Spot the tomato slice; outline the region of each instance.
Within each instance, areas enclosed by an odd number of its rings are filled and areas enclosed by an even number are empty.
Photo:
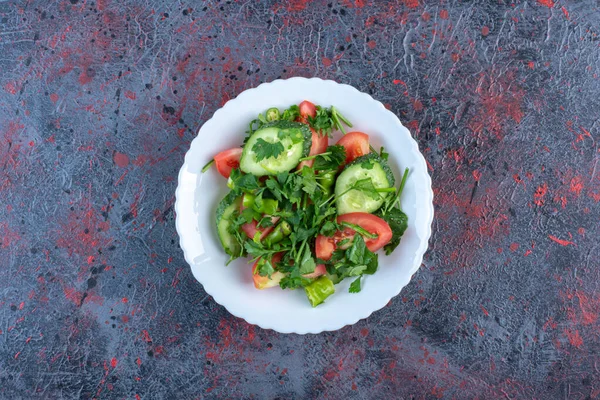
[[[232,148],[219,153],[214,157],[215,164],[219,173],[226,178],[229,178],[232,169],[239,168],[241,155],[242,155],[243,148]]]
[[[328,145],[328,136],[325,134],[322,135],[316,132],[314,129],[310,128],[312,135],[312,142],[309,154],[309,156],[320,154],[326,152]],[[297,169],[302,169],[305,165],[310,167],[314,164],[314,159],[303,161],[298,165]]]
[[[370,152],[369,143],[369,136],[363,132],[353,131],[355,132],[350,132],[343,136],[336,144],[341,145],[346,149],[346,164],[350,162],[356,158],[369,153]]]
[[[392,231],[386,221],[372,214],[358,212],[341,215],[336,218],[338,223],[346,222],[357,225],[374,234],[379,235],[374,239],[364,238],[365,244],[370,251],[374,252],[380,249],[388,243],[392,237]],[[347,238],[353,238],[356,232],[352,229],[347,227],[342,230],[335,233],[333,237],[327,237],[323,235],[317,236],[315,247],[317,259],[329,260],[340,241]]]
[[[308,116],[315,118],[316,116],[316,106],[312,102],[305,100],[299,104],[299,110],[301,117],[306,121]]]
[[[258,227],[258,223],[255,219],[250,223],[242,224],[241,228],[247,236],[251,239],[253,239],[257,232],[261,232],[260,240],[264,240],[274,228],[276,223],[279,219],[279,217],[272,217],[273,226],[261,228]]]
[[[276,286],[278,286],[280,281],[285,275],[281,272],[277,271],[272,274],[270,280],[268,276],[263,276],[259,275],[256,271],[260,258],[254,264],[252,268],[253,279],[254,285],[257,289],[264,289]],[[280,261],[283,256],[283,251],[278,253],[274,254],[271,260],[271,264],[275,264]]]

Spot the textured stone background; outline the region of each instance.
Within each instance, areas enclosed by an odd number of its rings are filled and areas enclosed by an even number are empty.
[[[475,2],[407,0],[395,2],[352,0],[320,2],[60,0],[62,1],[0,1],[0,398],[164,398],[497,399],[591,399],[600,397],[600,244],[600,79],[600,1]],[[315,336],[283,335],[253,327],[232,316],[205,294],[185,263],[174,226],[173,204],[178,170],[197,129],[227,100],[262,82],[293,76],[317,76],[350,84],[384,102],[410,129],[428,161],[434,184],[436,216],[429,252],[412,282],[387,307],[353,326]]]

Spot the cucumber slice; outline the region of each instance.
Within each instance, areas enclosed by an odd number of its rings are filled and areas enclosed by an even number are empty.
[[[286,121],[276,121],[266,125],[254,132],[245,145],[240,161],[240,169],[244,172],[258,176],[273,175],[291,170],[299,164],[301,158],[307,156],[310,150],[312,140],[312,136],[309,128],[304,124]],[[269,143],[281,143],[284,150],[276,157],[269,157],[258,160],[254,147],[257,143],[261,139]]]
[[[227,254],[233,257],[237,257],[241,255],[242,248],[232,233],[230,233],[228,229],[231,224],[231,217],[234,212],[239,210],[242,199],[242,197],[236,197],[235,192],[230,192],[219,204],[216,212],[217,230],[220,241],[223,248]]]
[[[375,199],[362,191],[354,189],[347,191],[357,181],[369,178],[375,188],[392,188],[395,183],[395,179],[391,170],[385,161],[375,153],[370,153],[356,159],[351,163],[347,165],[337,179],[335,189],[335,193],[337,197],[336,204],[338,215],[354,212],[362,212],[371,213],[380,208],[389,193],[379,193],[381,198]]]

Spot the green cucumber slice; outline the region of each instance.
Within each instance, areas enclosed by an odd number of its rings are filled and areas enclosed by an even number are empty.
[[[219,204],[217,208],[216,214],[217,230],[220,241],[223,248],[228,255],[237,257],[241,255],[242,248],[232,233],[230,233],[228,229],[231,224],[231,217],[234,212],[239,210],[242,199],[241,195],[238,197],[234,192],[230,192]]]
[[[310,130],[307,125],[300,123],[285,121],[275,121],[254,132],[245,145],[240,161],[240,169],[244,172],[258,176],[271,175],[289,171],[294,168],[299,164],[301,158],[308,155],[312,142],[312,138]],[[276,157],[269,157],[258,160],[254,147],[257,143],[261,139],[269,143],[281,143],[284,150]]]
[[[393,174],[387,163],[375,153],[370,153],[356,159],[351,163],[347,165],[337,179],[335,189],[335,193],[337,197],[336,204],[338,215],[354,212],[362,212],[371,213],[380,208],[389,193],[379,193],[379,199],[375,199],[360,190],[347,190],[357,181],[369,178],[376,189],[389,188],[394,187],[395,181]]]

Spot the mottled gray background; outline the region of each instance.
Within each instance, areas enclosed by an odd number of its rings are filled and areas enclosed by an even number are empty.
[[[392,2],[359,0],[278,2],[64,0],[58,1],[0,1],[0,398],[76,398],[135,399],[186,398],[474,399],[592,399],[600,397],[599,279],[600,125],[600,2],[592,1],[469,2],[408,0]],[[386,104],[411,130],[428,162],[435,193],[436,218],[429,251],[413,281],[388,306],[356,325],[316,336],[283,335],[251,326],[225,312],[195,281],[182,256],[174,226],[173,203],[178,169],[197,130],[224,102],[259,83],[293,76],[316,76],[351,84]]]

